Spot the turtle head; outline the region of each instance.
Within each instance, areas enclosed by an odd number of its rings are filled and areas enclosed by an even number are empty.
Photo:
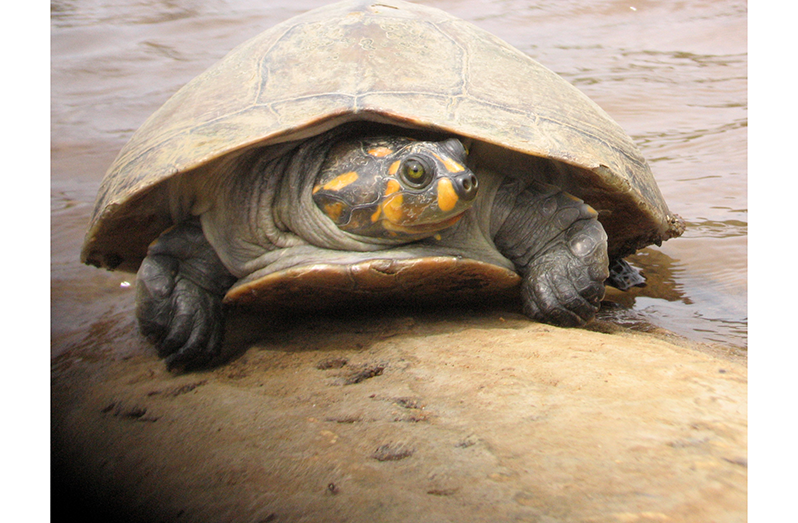
[[[340,229],[360,236],[414,240],[428,237],[455,224],[475,200],[478,190],[478,179],[466,165],[466,151],[461,142],[454,138],[436,142],[393,137],[344,141],[332,148],[315,184],[313,191],[314,202]]]

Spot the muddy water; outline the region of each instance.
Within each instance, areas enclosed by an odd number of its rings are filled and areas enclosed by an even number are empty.
[[[629,294],[610,293],[604,315],[624,324],[654,324],[696,340],[747,347],[747,196],[746,192],[747,84],[746,3],[734,0],[672,2],[668,0],[494,1],[428,0],[423,3],[439,7],[493,32],[569,80],[611,114],[634,138],[649,161],[671,210],[685,217],[688,227],[684,237],[645,250],[632,261],[648,275],[650,285]],[[52,1],[52,185],[52,331],[54,352],[96,328],[115,329],[114,322],[95,322],[99,318],[125,317],[131,312],[133,275],[86,268],[77,260],[84,232],[102,174],[134,130],[178,88],[224,55],[229,49],[280,21],[327,2],[320,0],[265,1],[245,0],[81,0]]]

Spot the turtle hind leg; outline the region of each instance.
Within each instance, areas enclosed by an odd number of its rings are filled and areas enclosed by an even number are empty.
[[[605,283],[620,290],[625,291],[634,287],[642,287],[646,285],[646,280],[640,271],[621,258],[617,258],[610,263],[609,268],[609,276]]]
[[[224,315],[222,305],[222,298],[235,279],[222,264],[212,247],[206,240],[198,223],[194,222],[185,222],[166,231],[150,247],[147,255],[138,271],[136,289],[136,313],[141,333],[156,346],[160,357],[164,358],[168,368],[186,370],[207,365],[220,353],[224,329]]]
[[[562,326],[578,326],[590,321],[598,310],[605,291],[604,282],[608,276],[607,235],[598,220],[596,211],[580,200],[553,186],[534,184],[520,192],[511,181],[501,187],[495,201],[493,220],[500,220],[494,242],[501,253],[512,261],[523,278],[521,290],[525,314],[535,320]]]

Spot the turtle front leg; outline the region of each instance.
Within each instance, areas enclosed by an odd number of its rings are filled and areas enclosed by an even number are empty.
[[[168,368],[188,369],[203,366],[220,353],[224,329],[224,316],[222,306],[222,298],[235,279],[222,264],[216,253],[206,239],[199,224],[195,222],[185,222],[166,231],[150,246],[137,274],[136,313],[141,333],[155,345],[160,356],[164,358]]]
[[[598,310],[604,294],[604,282],[608,276],[607,235],[598,220],[596,211],[580,200],[556,187],[540,184],[534,184],[522,190],[517,182],[509,181],[501,186],[496,197],[492,218],[495,244],[501,253],[513,262],[523,279],[521,292],[525,314],[535,320],[561,326],[578,326],[590,321]]]

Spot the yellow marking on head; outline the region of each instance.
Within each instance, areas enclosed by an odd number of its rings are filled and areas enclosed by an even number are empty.
[[[387,183],[384,195],[388,196],[397,192],[401,189],[401,185],[397,180],[391,179]]]
[[[461,172],[465,170],[464,166],[448,157],[444,158],[434,153],[434,155],[437,159],[441,161],[449,172],[454,173]]]
[[[382,146],[378,146],[367,151],[368,154],[375,157],[383,157],[390,154],[394,151],[387,147]]]
[[[397,223],[404,217],[403,200],[403,194],[396,194],[384,202],[381,206],[384,213],[387,219],[392,222]]]
[[[459,200],[452,183],[450,179],[445,178],[438,180],[438,195],[437,200],[438,206],[442,211],[447,212],[453,209]]]
[[[381,206],[378,206],[376,210],[371,216],[371,219],[370,217],[372,223],[376,223],[379,219],[381,215],[382,211],[382,210]]]
[[[326,183],[323,187],[324,190],[338,191],[350,184],[354,182],[358,179],[358,174],[354,170],[349,172],[345,173],[338,176]]]
[[[396,160],[398,161],[396,161],[390,165],[389,170],[389,174],[393,176],[394,174],[395,176],[398,171],[398,169],[401,164],[401,161]]]
[[[324,205],[324,211],[326,215],[334,221],[338,221],[343,211],[344,207],[343,203],[339,202],[329,203]]]

